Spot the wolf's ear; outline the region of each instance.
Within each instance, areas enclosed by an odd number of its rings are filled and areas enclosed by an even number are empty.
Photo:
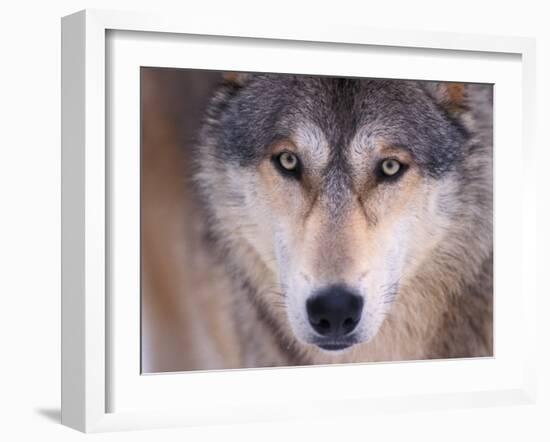
[[[450,113],[453,115],[458,115],[467,110],[467,85],[463,83],[441,82],[436,83],[428,83],[428,90],[433,96],[438,103]]]
[[[222,76],[225,83],[235,86],[240,87],[244,86],[250,77],[250,74],[242,72],[223,72]]]

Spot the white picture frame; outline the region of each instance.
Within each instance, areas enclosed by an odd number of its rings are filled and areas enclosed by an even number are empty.
[[[536,392],[534,354],[536,289],[535,282],[535,204],[534,157],[533,125],[535,86],[535,41],[525,38],[383,30],[315,25],[296,27],[283,24],[220,22],[198,17],[166,17],[134,13],[88,10],[62,18],[62,423],[84,432],[239,422],[334,415],[334,401],[338,402],[339,415],[360,415],[372,412],[532,403]],[[501,270],[513,265],[521,270],[521,275],[511,276],[510,286],[519,289],[521,295],[513,304],[502,298],[501,315],[495,319],[504,333],[511,324],[507,308],[514,306],[522,313],[514,320],[523,330],[509,353],[513,353],[521,339],[521,350],[512,362],[496,353],[494,360],[473,365],[459,361],[447,361],[446,369],[462,375],[466,381],[452,391],[446,389],[444,381],[429,391],[406,391],[396,384],[395,391],[347,395],[332,391],[325,400],[314,396],[300,400],[300,387],[290,400],[261,401],[259,387],[279,378],[307,389],[307,379],[316,376],[359,376],[367,370],[383,378],[385,372],[400,370],[398,365],[386,364],[315,368],[238,371],[176,375],[188,382],[177,387],[189,392],[186,399],[190,405],[177,407],[161,399],[176,387],[169,376],[143,377],[135,369],[135,343],[129,346],[134,353],[124,353],[116,340],[134,337],[136,316],[128,327],[134,334],[121,338],[116,325],[124,320],[113,306],[112,293],[113,285],[112,262],[118,259],[110,244],[117,241],[110,214],[121,199],[112,194],[112,170],[121,164],[110,156],[109,145],[119,142],[105,124],[117,122],[116,111],[109,108],[110,82],[116,81],[117,73],[108,69],[114,57],[124,57],[108,41],[110,35],[128,35],[137,31],[142,39],[168,37],[173,44],[186,36],[216,37],[220,41],[237,38],[260,44],[268,40],[274,46],[333,45],[336,50],[369,47],[382,51],[400,47],[401,52],[427,50],[435,60],[448,54],[466,54],[481,63],[492,54],[510,56],[510,83],[500,96],[520,106],[500,121],[502,130],[510,130],[510,140],[516,140],[522,166],[523,186],[513,192],[522,202],[516,221],[496,225],[502,236],[509,235],[517,253],[502,259]],[[418,376],[420,389],[426,380],[425,370],[436,370],[435,361],[419,364],[409,363],[406,376]],[[217,386],[217,401],[201,402],[198,396],[209,383]],[[511,151],[497,157],[497,167],[516,164],[518,160]],[[463,71],[458,81],[490,80],[490,75],[481,73],[474,77]],[[139,407],[113,406],[114,390],[119,404],[135,403],[142,398],[145,404]],[[199,67],[234,69],[239,65],[225,66],[204,64]],[[484,387],[481,375],[499,380]],[[128,66],[139,66],[140,59],[129,57]],[[506,144],[498,127],[495,140]],[[121,279],[135,280],[135,274],[128,273]],[[499,258],[498,232],[495,253]],[[135,176],[123,175],[135,184]],[[510,361],[498,368],[499,360]],[[135,215],[136,205],[127,207]],[[504,294],[506,280],[500,285]],[[499,112],[498,94],[495,112]]]

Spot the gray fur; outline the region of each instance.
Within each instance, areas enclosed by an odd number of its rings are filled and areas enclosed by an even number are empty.
[[[216,139],[216,149],[215,154],[227,161],[237,162],[243,166],[252,165],[261,158],[268,146],[278,139],[286,137],[305,120],[314,122],[325,133],[332,151],[331,156],[330,173],[346,173],[345,149],[360,127],[365,128],[368,136],[386,136],[391,144],[408,149],[432,176],[438,177],[449,171],[455,164],[464,158],[463,145],[467,136],[465,128],[456,120],[451,119],[430,94],[422,82],[332,78],[291,75],[257,74],[249,77],[244,86],[229,84],[221,89],[208,111],[209,123],[203,136]]]
[[[247,366],[473,356],[492,355],[492,86],[468,84],[460,112],[450,108],[439,94],[439,84],[409,81],[328,78],[292,75],[255,74],[241,82],[224,84],[212,99],[202,131],[199,145],[196,182],[208,214],[211,238],[223,263],[234,282],[235,323],[240,332]],[[407,281],[393,280],[388,285],[383,296],[393,306],[375,343],[355,346],[349,353],[335,357],[316,352],[296,339],[285,320],[275,315],[265,292],[278,291],[285,298],[285,287],[275,286],[268,275],[270,263],[263,261],[255,243],[244,240],[243,231],[260,231],[263,226],[251,225],[245,210],[250,195],[261,198],[256,189],[241,190],[233,176],[254,172],[269,154],[270,146],[309,124],[320,128],[330,149],[329,158],[322,173],[321,199],[334,224],[334,238],[326,244],[337,247],[339,222],[355,202],[357,165],[350,162],[355,137],[359,134],[364,141],[357,154],[366,156],[370,141],[382,138],[391,146],[408,152],[419,167],[426,183],[440,188],[436,202],[438,215],[443,219],[442,236],[425,260],[413,266],[416,257],[407,257],[408,265],[418,269]],[[370,220],[371,214],[365,213],[372,226],[384,219]]]

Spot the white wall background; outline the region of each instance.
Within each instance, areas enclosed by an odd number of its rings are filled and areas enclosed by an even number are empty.
[[[60,17],[86,7],[164,11],[181,14],[207,14],[226,15],[243,14],[251,20],[268,17],[274,21],[297,20],[345,23],[383,28],[398,28],[531,36],[537,37],[539,178],[539,203],[547,203],[549,189],[547,124],[550,120],[549,86],[550,72],[550,13],[545,10],[543,1],[504,2],[471,0],[450,1],[315,1],[279,0],[268,2],[236,0],[217,1],[115,0],[60,0],[49,2],[20,0],[4,4],[0,11],[0,41],[2,66],[0,72],[0,432],[0,439],[8,441],[46,439],[61,441],[83,440],[87,436],[101,441],[144,440],[296,440],[300,437],[309,440],[444,440],[448,441],[489,440],[550,440],[548,421],[550,417],[550,326],[545,314],[550,313],[549,285],[542,277],[548,260],[548,234],[542,227],[550,226],[548,204],[539,210],[539,291],[540,401],[538,407],[531,406],[371,416],[361,421],[344,419],[320,422],[300,422],[176,430],[167,430],[85,436],[59,425],[60,389],[60,79]]]

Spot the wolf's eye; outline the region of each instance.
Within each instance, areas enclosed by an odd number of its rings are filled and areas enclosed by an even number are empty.
[[[385,159],[382,163],[381,165],[382,171],[385,175],[390,176],[392,176],[398,173],[401,167],[401,165],[398,160],[392,159]]]
[[[297,169],[298,163],[298,159],[296,155],[292,153],[288,152],[283,152],[278,156],[278,160],[282,168],[283,168],[288,171],[293,171]]]
[[[404,165],[396,159],[388,158],[381,161],[379,169],[382,177],[391,178],[395,178],[401,174],[405,169],[405,165]]]
[[[273,161],[276,167],[283,175],[294,178],[299,178],[301,171],[301,164],[299,159],[297,155],[288,151],[284,151],[273,157]]]

